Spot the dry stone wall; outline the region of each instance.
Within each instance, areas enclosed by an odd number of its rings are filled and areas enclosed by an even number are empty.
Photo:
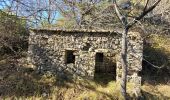
[[[121,35],[115,32],[96,32],[80,31],[76,32],[72,31],[56,31],[48,29],[40,30],[34,29],[30,31],[29,42],[29,48],[28,52],[29,54],[28,61],[33,65],[31,66],[35,68],[39,71],[43,72],[48,70],[62,75],[66,75],[65,73],[72,75],[75,75],[88,77],[93,78],[95,73],[96,60],[95,55],[96,57],[96,53],[103,53],[104,57],[103,58],[103,62],[101,66],[102,67],[103,65],[103,70],[107,70],[107,71],[111,70],[115,67],[116,67],[116,78],[118,81],[121,77],[121,65],[120,61],[121,39]],[[143,43],[142,39],[139,34],[138,32],[130,32],[129,36],[128,51],[128,81],[133,83],[140,84],[141,79],[138,75],[138,72],[141,71],[142,67],[142,61]],[[73,53],[74,63],[67,63],[67,51],[73,51]],[[115,66],[112,65],[115,64],[117,65]]]

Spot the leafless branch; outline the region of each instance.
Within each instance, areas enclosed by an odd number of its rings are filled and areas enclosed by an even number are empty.
[[[135,18],[132,22],[128,23],[128,26],[129,28],[133,26],[133,24],[134,24],[139,20],[140,20],[146,15],[150,12],[158,5],[161,0],[157,0],[152,6],[147,9],[144,10],[139,16]],[[147,5],[146,4],[146,6],[147,6]],[[146,7],[145,6],[145,8],[146,8]]]

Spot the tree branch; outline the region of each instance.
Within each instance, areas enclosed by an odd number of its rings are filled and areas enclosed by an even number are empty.
[[[115,3],[114,5],[116,13],[119,19],[122,20],[122,16],[123,17],[118,8],[117,4]]]
[[[143,11],[144,13],[146,11],[149,1],[150,0],[147,0],[144,8]]]
[[[126,16],[123,16],[120,12],[116,2],[116,0],[113,1],[113,2],[116,14],[119,19],[126,28],[127,22],[127,21],[125,17]]]
[[[152,6],[147,9],[145,7],[145,9],[138,17],[134,18],[134,20],[130,23],[128,25],[129,28],[133,26],[133,24],[138,23],[136,22],[142,19],[142,18],[150,12],[158,5],[161,0],[159,0],[152,5]],[[147,6],[147,5],[146,4],[146,6]]]

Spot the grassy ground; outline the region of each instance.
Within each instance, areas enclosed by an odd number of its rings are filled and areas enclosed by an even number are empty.
[[[109,80],[108,82],[108,78],[95,81],[82,79],[76,80],[65,80],[56,76],[49,72],[43,75],[36,74],[32,69],[25,67],[24,62],[19,58],[15,57],[11,57],[9,58],[5,57],[0,59],[0,100],[2,99],[9,100],[48,100],[46,99],[53,100],[116,100],[121,99],[119,88],[119,84],[118,84],[113,81]],[[143,80],[142,90],[143,100],[170,100],[170,77],[168,73],[167,69],[169,65],[169,59],[168,59],[170,51],[169,45],[170,41],[168,37],[166,40],[166,38],[158,36],[152,36],[154,37],[149,37],[155,42],[151,46],[147,48],[144,54],[145,54],[151,58],[148,58],[152,61],[150,62],[157,62],[153,64],[156,64],[161,65],[165,63],[166,69],[160,69],[158,70],[150,68],[152,66],[147,66],[144,71],[142,75],[144,82]],[[129,83],[128,85],[128,93],[131,99],[132,99],[131,85]],[[154,57],[158,57],[158,58],[150,59],[153,58]]]
[[[36,100],[34,99],[40,100],[44,99],[61,100],[85,100],[89,100],[104,99],[102,98],[109,99],[114,99],[118,98],[119,94],[118,89],[117,90],[118,85],[113,81],[110,81],[107,85],[105,84],[99,84],[94,81],[88,80],[81,80],[83,79],[75,80],[64,80],[60,78],[58,78],[49,72],[43,75],[39,75],[37,74],[33,71],[28,68],[20,67],[17,66],[12,64],[12,60],[11,62],[5,60],[1,60],[0,63],[1,64],[0,71],[0,91],[1,99],[3,98],[11,100],[20,99]]]
[[[162,35],[152,34],[145,40],[147,40],[147,44],[144,45],[144,58],[150,62],[152,64],[149,64],[145,62],[143,64],[143,75],[142,75],[144,83],[142,87],[144,93],[146,97],[150,100],[170,100],[170,43],[170,35]]]
[[[55,76],[49,72],[43,75],[39,75],[37,74],[32,70],[28,68],[16,66],[13,62],[17,62],[15,61],[0,60],[0,66],[0,99],[11,100],[44,100],[48,99],[53,100],[116,100],[121,99],[119,88],[119,84],[115,83],[114,81],[110,81],[107,83],[98,82],[90,80],[81,80],[83,79],[75,80],[64,80]],[[143,83],[142,90],[143,98],[149,100],[157,99],[158,100],[169,100],[170,98],[170,84],[150,84],[146,82]],[[132,85],[128,84],[128,91],[130,96],[132,96],[131,93],[131,86]]]

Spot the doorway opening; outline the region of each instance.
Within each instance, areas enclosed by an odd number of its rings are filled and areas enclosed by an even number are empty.
[[[68,64],[73,63],[74,65],[75,61],[75,57],[74,52],[73,50],[66,50],[65,59],[65,63]]]
[[[94,77],[96,81],[97,80],[99,82],[106,84],[111,81],[115,81],[116,79],[116,61],[113,60],[113,57],[109,57],[108,58],[107,53],[97,52],[95,56],[95,73]]]

